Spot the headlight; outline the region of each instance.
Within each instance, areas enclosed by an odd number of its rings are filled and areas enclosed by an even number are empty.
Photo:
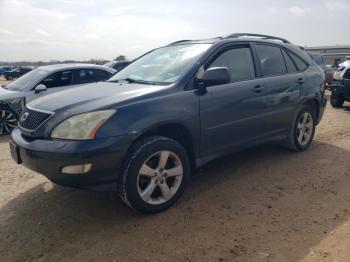
[[[117,110],[106,110],[104,111],[98,111],[81,114],[73,116],[65,120],[61,123],[52,131],[51,136],[53,138],[63,139],[80,140],[88,140],[94,138],[98,130]]]

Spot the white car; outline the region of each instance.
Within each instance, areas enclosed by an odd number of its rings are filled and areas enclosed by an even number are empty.
[[[350,79],[350,60],[346,60],[346,61],[340,64],[336,72],[334,73],[333,78],[336,82],[343,82],[344,78],[346,79]]]

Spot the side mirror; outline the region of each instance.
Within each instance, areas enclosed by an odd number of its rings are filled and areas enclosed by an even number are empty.
[[[38,84],[40,85],[36,86],[34,90],[35,90],[35,93],[39,93],[40,92],[48,90],[46,89],[48,88],[44,85],[42,84]]]
[[[231,82],[231,76],[229,71],[227,67],[214,67],[205,71],[202,78],[200,81],[204,87],[227,84]]]

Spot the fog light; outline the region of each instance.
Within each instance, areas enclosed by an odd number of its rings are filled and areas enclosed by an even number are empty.
[[[87,173],[91,170],[92,164],[83,164],[79,165],[73,165],[67,166],[62,168],[61,173],[68,174],[83,174]]]

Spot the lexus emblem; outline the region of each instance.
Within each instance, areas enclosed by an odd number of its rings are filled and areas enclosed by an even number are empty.
[[[26,121],[27,117],[28,119],[29,113],[28,112],[24,113],[21,117],[21,122],[22,122]]]

